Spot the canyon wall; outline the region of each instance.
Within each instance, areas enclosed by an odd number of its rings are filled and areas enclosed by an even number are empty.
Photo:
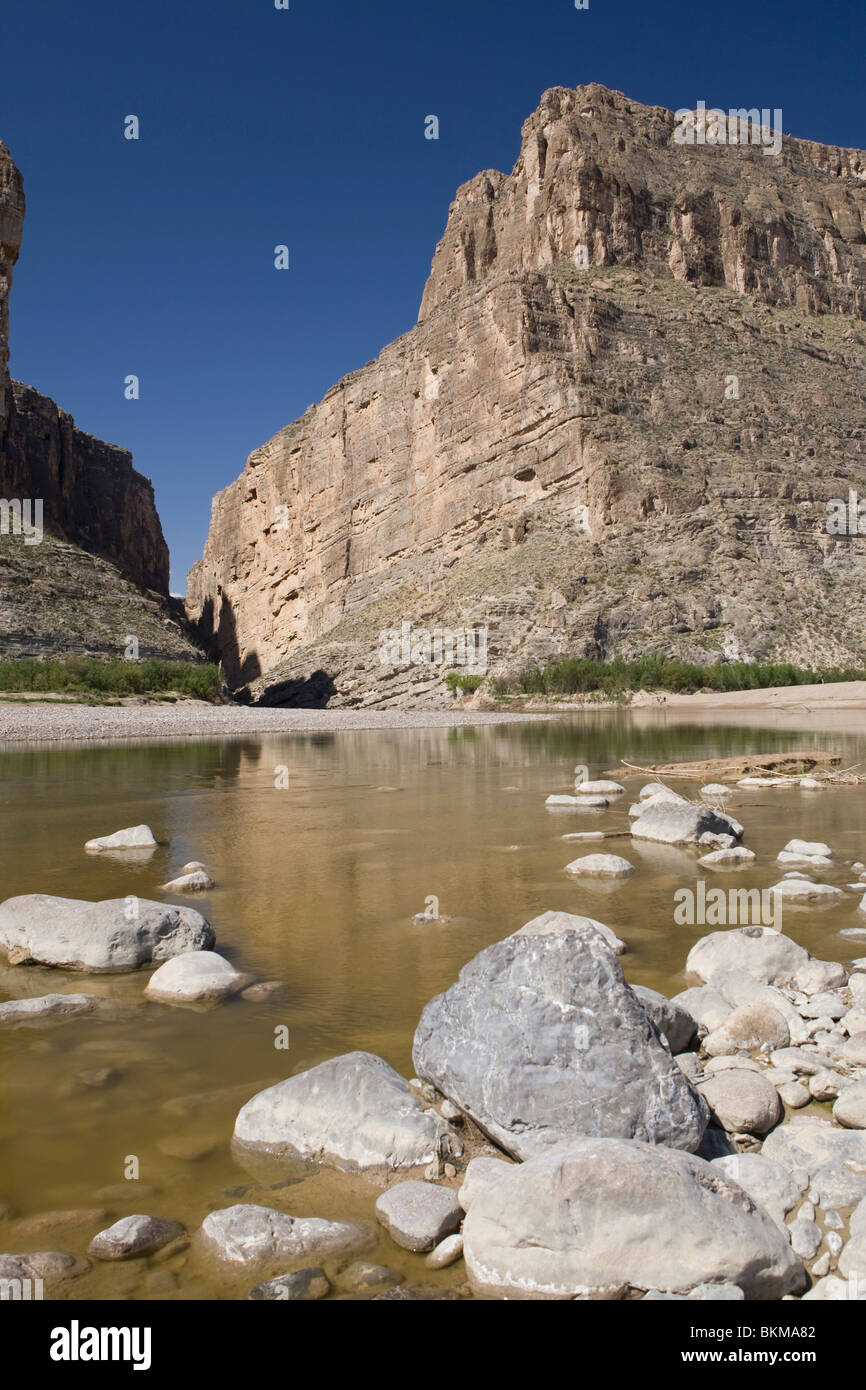
[[[866,664],[863,541],[827,532],[827,502],[866,487],[862,402],[866,391],[866,160],[862,154],[785,137],[777,156],[756,145],[681,145],[673,114],[591,85],[548,92],[524,127],[521,153],[512,175],[484,172],[459,190],[434,258],[416,326],[251,455],[238,480],[215,497],[205,554],[190,574],[187,605],[201,635],[245,697],[274,703],[417,704],[445,702],[444,664],[384,656],[384,633],[486,630],[488,673],[510,673],[564,654],[603,657],[660,650],[689,659],[741,658]]]

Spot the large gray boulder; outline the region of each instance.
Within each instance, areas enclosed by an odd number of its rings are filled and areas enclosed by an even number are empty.
[[[527,1299],[616,1298],[628,1289],[686,1293],[704,1282],[738,1285],[748,1299],[778,1299],[803,1288],[806,1273],[783,1233],[769,1215],[714,1166],[684,1152],[621,1140],[583,1138],[558,1151],[513,1167],[473,1201],[463,1226],[466,1268],[474,1291],[488,1296]]]
[[[707,1122],[707,1108],[678,1067],[641,1002],[627,984],[614,952],[595,928],[587,925],[540,935],[517,933],[481,952],[463,968],[455,985],[426,1005],[414,1037],[413,1060],[417,1073],[449,1097],[510,1155],[530,1159],[582,1134],[607,1135],[697,1149]]]
[[[808,951],[789,938],[769,927],[761,926],[746,926],[713,932],[699,940],[692,948],[686,960],[686,973],[709,983],[717,972],[736,968],[744,970],[760,983],[771,985],[785,985],[791,982],[799,969],[810,959]]]
[[[714,841],[724,848],[730,848],[742,835],[743,827],[730,816],[704,805],[698,805],[670,793],[645,801],[630,827],[633,838],[672,844],[699,844],[711,848]]]
[[[400,1169],[429,1163],[447,1147],[458,1154],[463,1146],[456,1133],[432,1108],[426,1108],[410,1090],[407,1082],[382,1059],[373,1054],[357,1051],[327,1061],[258,1093],[239,1111],[234,1130],[234,1142],[241,1149],[323,1163],[346,1170]]]
[[[189,951],[208,950],[214,945],[215,935],[206,919],[192,908],[171,906],[139,898],[116,899],[94,902],[30,893],[8,899],[0,905],[0,942],[13,964],[32,962],[93,973],[111,973],[134,970],[153,961],[162,961]]]

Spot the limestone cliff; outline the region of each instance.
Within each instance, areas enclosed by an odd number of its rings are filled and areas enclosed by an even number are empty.
[[[602,656],[661,650],[695,659],[734,657],[866,663],[863,540],[828,535],[826,503],[866,489],[862,403],[866,389],[866,157],[786,136],[777,156],[756,145],[678,145],[673,114],[592,86],[548,92],[524,128],[521,154],[511,175],[484,172],[459,191],[436,253],[416,326],[251,455],[240,478],[215,498],[206,552],[189,577],[188,608],[234,682],[269,701],[415,704],[442,700],[445,665],[382,658],[381,634],[409,622],[415,630],[486,628],[489,671],[509,671],[565,653]]]
[[[41,503],[44,540],[28,544],[5,519],[0,538],[0,655],[46,655],[60,652],[122,655],[128,634],[138,636],[141,653],[171,657],[199,656],[183,629],[183,618],[168,605],[169,558],[149,481],[133,469],[130,453],[78,430],[71,416],[31,387],[9,380],[9,295],[13,269],[21,244],[25,207],[22,180],[5,146],[0,142],[0,499],[16,505]]]

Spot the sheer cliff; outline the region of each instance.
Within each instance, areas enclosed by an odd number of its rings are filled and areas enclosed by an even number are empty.
[[[521,152],[512,174],[483,172],[458,191],[424,291],[418,324],[251,455],[239,479],[215,497],[205,554],[189,576],[188,609],[233,682],[251,697],[274,702],[420,704],[446,700],[442,677],[455,663],[425,661],[416,633],[485,631],[487,672],[504,672],[563,654],[605,657],[659,650],[694,659],[791,659],[803,664],[866,661],[863,539],[827,531],[828,502],[866,492],[863,404],[866,387],[866,155],[785,136],[774,154],[768,132],[747,128],[748,143],[678,143],[675,114],[597,86],[549,91],[524,126]],[[409,623],[412,640],[386,660],[384,636]]]

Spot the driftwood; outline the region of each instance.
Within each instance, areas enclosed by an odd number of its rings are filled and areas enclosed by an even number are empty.
[[[687,762],[640,766],[622,759],[620,768],[604,774],[613,777],[623,768],[652,777],[730,781],[735,781],[748,776],[812,776],[827,783],[853,785],[861,783],[864,779],[856,770],[859,764],[844,769],[840,767],[841,757],[827,752],[805,752],[796,751],[787,753],[740,755]]]

